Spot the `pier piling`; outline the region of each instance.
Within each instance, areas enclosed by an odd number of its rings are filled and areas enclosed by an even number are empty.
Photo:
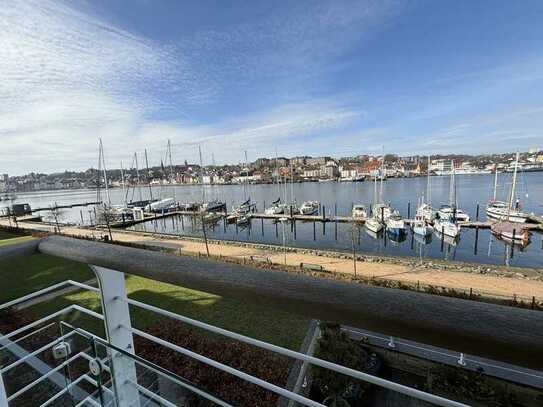
[[[476,209],[476,221],[480,220],[479,219],[479,216],[480,206],[479,202],[477,202]]]
[[[441,233],[441,252],[443,252],[444,246],[444,226],[442,226]]]
[[[313,221],[313,240],[316,241],[316,223],[317,222]]]
[[[477,226],[475,230],[475,234],[474,251],[474,255],[477,255],[478,247],[478,243],[479,227]]]
[[[263,237],[264,235],[264,220],[265,219],[261,218],[261,233]]]
[[[410,201],[408,201],[407,208],[407,218],[410,219],[410,209],[411,205]]]

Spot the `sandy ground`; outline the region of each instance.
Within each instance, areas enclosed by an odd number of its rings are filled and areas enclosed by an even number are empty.
[[[374,263],[357,261],[357,274],[366,277],[381,277],[386,279],[424,285],[431,285],[466,290],[473,288],[474,292],[492,293],[498,295],[543,298],[543,282],[496,276],[495,275],[466,273],[462,272],[423,268],[387,263]],[[160,239],[135,233],[112,230],[113,240],[180,249],[186,253],[206,253],[205,243],[196,241],[179,239]],[[327,270],[342,273],[354,274],[354,265],[352,259],[340,259],[309,254],[293,253],[286,253],[286,264],[293,266],[298,266],[302,263],[321,265]],[[232,245],[209,243],[210,254],[241,258],[251,256],[270,259],[272,263],[285,264],[285,254],[276,251]],[[67,234],[92,236],[107,234],[104,232],[99,232],[77,227],[64,227],[63,232]],[[34,223],[19,223],[19,227],[47,230],[52,229],[46,225],[38,225]],[[0,224],[7,224],[6,220],[1,220]]]

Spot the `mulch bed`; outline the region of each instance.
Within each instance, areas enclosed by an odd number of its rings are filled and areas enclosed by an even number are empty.
[[[199,330],[182,325],[178,322],[172,321],[167,321],[157,324],[146,332],[187,349],[279,386],[284,387],[286,383],[291,363],[290,359],[250,345],[218,336],[212,336]],[[275,406],[279,397],[276,394],[212,367],[152,342],[139,337],[135,337],[135,343],[137,354],[163,367],[193,383],[210,393],[234,405],[247,406]],[[195,406],[209,405],[199,399],[190,401],[188,405]]]

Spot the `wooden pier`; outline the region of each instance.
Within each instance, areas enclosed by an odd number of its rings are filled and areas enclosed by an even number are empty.
[[[250,219],[261,219],[279,222],[285,219],[289,222],[311,222],[334,223],[355,223],[363,225],[367,219],[361,218],[355,218],[348,216],[305,215],[295,214],[296,215],[284,214],[249,213]],[[110,226],[118,228],[126,227],[152,220],[158,220],[173,216],[201,216],[201,212],[191,211],[171,211],[163,213],[144,213],[144,219],[136,220],[128,220],[124,222],[117,222]],[[494,222],[488,221],[470,221],[466,222],[457,222],[461,228],[482,229],[490,229]],[[543,222],[541,223],[527,223],[519,224],[528,229],[534,231],[543,231]],[[403,219],[406,224],[410,225],[414,223],[415,219]],[[226,212],[218,213],[223,217],[229,216]]]

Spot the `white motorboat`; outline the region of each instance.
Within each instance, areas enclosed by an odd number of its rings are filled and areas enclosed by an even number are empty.
[[[319,206],[320,206],[318,201],[305,201],[301,206],[299,209],[300,214],[303,215],[313,215],[317,214],[319,210]]]
[[[361,204],[358,204],[353,206],[352,211],[352,218],[355,220],[363,220],[367,218],[368,214],[365,205]]]
[[[365,222],[365,226],[368,230],[372,232],[377,233],[382,230],[383,226],[383,225],[377,218],[373,217],[371,218],[370,218]]]
[[[166,198],[161,200],[153,202],[152,202],[145,206],[145,211],[150,212],[158,212],[160,211],[169,209],[175,206],[175,203],[173,198]]]
[[[398,214],[392,214],[385,222],[387,230],[388,233],[396,235],[404,234],[405,232],[405,224],[404,222]]]
[[[225,210],[226,205],[225,203],[218,200],[211,200],[213,201],[204,202],[201,206],[201,210],[205,212],[221,212]]]
[[[460,209],[458,209],[453,205],[442,205],[437,213],[440,219],[451,220],[456,220],[462,222],[469,222],[470,220],[469,215]]]
[[[430,236],[434,230],[432,226],[426,223],[427,222],[423,219],[417,219],[412,225],[413,232],[417,235],[424,236]]]
[[[434,229],[436,233],[455,238],[460,234],[460,227],[455,223],[448,219],[440,219],[435,219],[434,225]]]

